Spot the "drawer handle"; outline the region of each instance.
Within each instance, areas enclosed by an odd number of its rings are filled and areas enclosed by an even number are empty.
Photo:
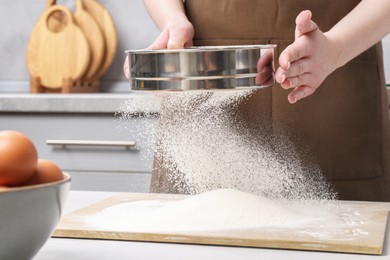
[[[137,147],[136,146],[136,142],[134,141],[106,141],[86,140],[48,140],[46,141],[47,145],[60,146],[88,146],[99,147],[97,146],[104,147],[124,147],[128,149]]]

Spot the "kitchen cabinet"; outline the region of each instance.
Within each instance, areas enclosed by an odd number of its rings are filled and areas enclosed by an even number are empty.
[[[149,186],[153,157],[154,138],[153,134],[158,116],[144,117],[141,110],[135,115],[129,115],[126,119],[122,119],[116,113],[121,104],[129,99],[122,96],[109,100],[103,95],[96,102],[96,96],[86,97],[82,100],[84,109],[76,106],[65,107],[74,101],[72,96],[51,96],[58,99],[55,103],[48,95],[37,103],[30,100],[41,96],[28,95],[10,102],[11,98],[7,98],[8,106],[2,101],[3,107],[0,111],[0,130],[14,130],[22,132],[31,138],[38,150],[39,158],[49,159],[58,164],[61,169],[72,176],[72,189],[79,190],[145,192],[149,191]],[[50,102],[53,103],[45,109],[41,109]],[[97,106],[94,110],[92,106]]]

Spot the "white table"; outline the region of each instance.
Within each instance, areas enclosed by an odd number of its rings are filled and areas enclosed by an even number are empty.
[[[382,256],[375,256],[352,254],[329,253],[302,251],[252,248],[195,245],[173,244],[138,242],[117,241],[82,239],[70,239],[50,238],[33,260],[75,260],[80,259],[84,260],[131,259],[154,260],[159,259],[180,260],[221,259],[225,260],[238,259],[243,259],[247,260],[256,259],[278,260],[295,259],[325,260],[334,259],[346,260],[350,259],[357,260],[374,260],[383,259],[390,260],[389,222],[388,220],[384,251]],[[99,192],[71,191],[69,195],[64,214],[68,213],[116,194],[112,192]]]

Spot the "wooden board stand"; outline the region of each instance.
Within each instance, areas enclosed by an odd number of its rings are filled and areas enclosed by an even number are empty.
[[[30,92],[33,93],[63,93],[67,94],[74,93],[98,93],[100,88],[99,80],[91,81],[74,81],[71,79],[63,79],[63,83],[62,86],[58,87],[59,88],[46,87],[42,85],[40,79],[35,77],[31,77],[30,80]]]

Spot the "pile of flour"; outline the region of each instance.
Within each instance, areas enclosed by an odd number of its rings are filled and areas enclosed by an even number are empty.
[[[86,222],[90,227],[102,229],[123,231],[140,232],[161,232],[200,231],[208,231],[244,229],[249,229],[265,227],[275,227],[279,228],[298,227],[325,218],[327,214],[311,214],[307,212],[301,212],[299,208],[289,206],[280,201],[276,201],[252,194],[231,189],[219,189],[192,196],[182,200],[166,202],[153,200],[149,201],[141,201],[125,203],[109,207],[105,209],[101,212],[89,218]]]

